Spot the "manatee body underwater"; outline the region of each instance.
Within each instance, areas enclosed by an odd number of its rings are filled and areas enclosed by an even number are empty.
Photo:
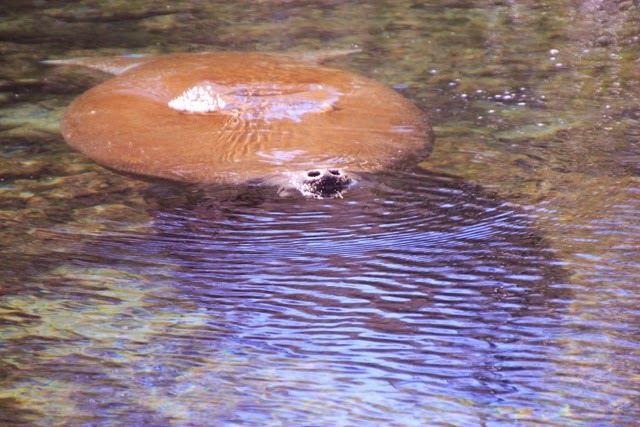
[[[289,55],[237,52],[211,52],[163,55],[102,58],[86,58],[46,61],[55,64],[79,65],[107,72],[116,76],[88,90],[69,105],[61,124],[62,134],[68,143],[101,165],[124,172],[197,184],[263,184],[297,189],[309,197],[339,197],[361,172],[374,172],[414,165],[428,155],[432,145],[432,130],[424,113],[401,95],[385,85],[353,73],[322,66],[306,59],[294,59]]]

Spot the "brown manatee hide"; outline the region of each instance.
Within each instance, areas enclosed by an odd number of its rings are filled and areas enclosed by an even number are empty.
[[[398,165],[405,161],[415,162],[425,157],[431,145],[431,129],[423,112],[393,90],[379,83],[355,74],[277,55],[233,52],[226,53],[177,54],[162,56],[86,60],[69,62],[120,74],[82,94],[68,107],[60,127],[67,142],[100,164],[117,170],[193,183],[237,183],[276,175],[322,168],[347,169],[351,171],[373,171]]]

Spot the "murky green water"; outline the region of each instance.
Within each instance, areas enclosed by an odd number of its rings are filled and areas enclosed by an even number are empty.
[[[318,426],[635,425],[640,421],[639,264],[640,189],[640,11],[634,2],[484,2],[334,1],[184,2],[3,2],[0,15],[0,425],[213,425]],[[54,57],[213,50],[261,50],[362,48],[362,53],[333,61],[333,65],[388,83],[431,114],[437,137],[435,150],[417,171],[370,178],[376,185],[357,187],[343,200],[280,199],[268,190],[196,188],[141,180],[107,171],[66,146],[56,127],[66,104],[105,77],[82,70],[46,67],[37,61]]]

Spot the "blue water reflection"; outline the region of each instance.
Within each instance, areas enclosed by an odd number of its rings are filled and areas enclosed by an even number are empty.
[[[150,204],[157,204],[157,236],[145,243],[163,254],[167,263],[175,266],[175,297],[201,312],[224,318],[226,333],[212,338],[229,351],[243,351],[256,358],[254,369],[269,371],[268,394],[257,393],[262,374],[253,373],[244,380],[251,384],[242,390],[258,402],[221,420],[271,426],[275,416],[286,420],[286,425],[302,425],[315,414],[319,425],[354,425],[368,420],[391,425],[426,425],[453,410],[472,419],[491,419],[491,406],[537,409],[531,398],[538,394],[554,355],[548,344],[557,336],[563,300],[569,297],[563,287],[564,273],[523,214],[471,187],[447,177],[420,172],[380,178],[375,187],[354,189],[345,200],[275,199],[259,192],[227,195],[223,205],[212,190],[187,199],[164,187],[149,195]],[[206,346],[190,350],[206,357]],[[294,400],[301,406],[293,410],[288,404]]]

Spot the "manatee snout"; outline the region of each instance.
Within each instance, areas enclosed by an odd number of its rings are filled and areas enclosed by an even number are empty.
[[[354,183],[354,179],[341,169],[331,169],[316,169],[305,171],[296,186],[304,195],[319,198],[329,198],[342,197],[342,192]]]

